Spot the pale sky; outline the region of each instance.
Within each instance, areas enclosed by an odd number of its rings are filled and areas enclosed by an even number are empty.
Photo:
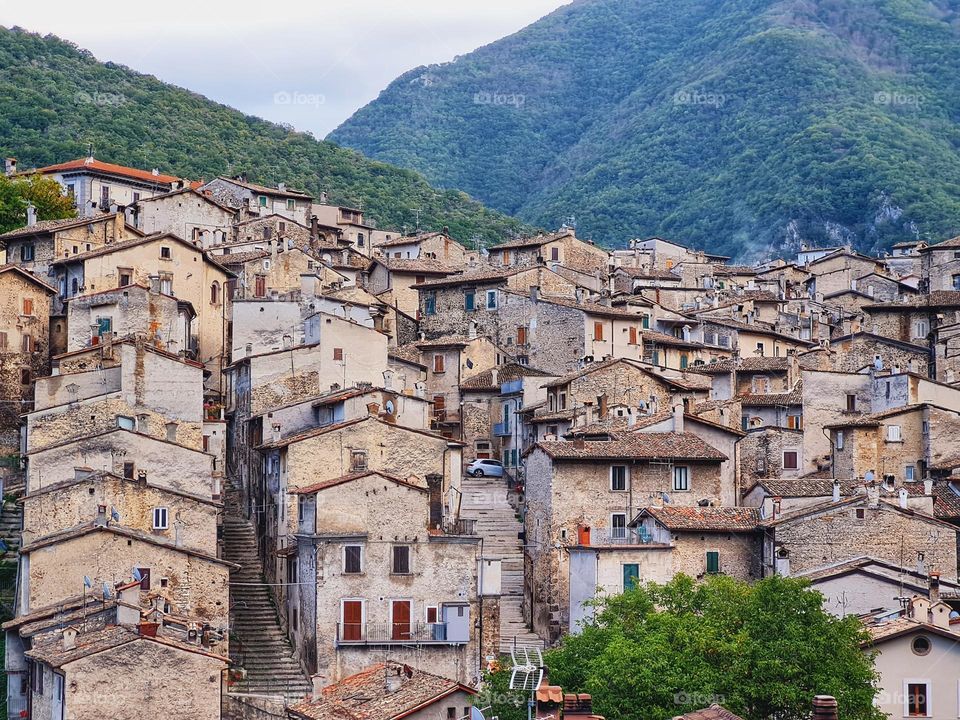
[[[259,0],[188,0],[104,6],[58,0],[36,0],[32,2],[2,2],[0,25],[20,27],[43,34],[52,33],[91,51],[101,61],[112,61],[199,93],[247,113],[313,132],[319,139],[372,99],[398,75],[419,65],[444,62],[518,30],[563,5],[570,0],[319,0]]]

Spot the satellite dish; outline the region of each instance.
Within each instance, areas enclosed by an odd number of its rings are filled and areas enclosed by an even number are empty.
[[[475,707],[471,707],[470,714],[470,720],[485,720],[485,717],[482,711],[478,708],[474,706]]]

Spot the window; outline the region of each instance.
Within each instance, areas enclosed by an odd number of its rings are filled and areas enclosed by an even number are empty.
[[[706,572],[709,574],[716,574],[720,572],[720,555],[718,551],[706,551]]]
[[[517,330],[516,342],[518,346],[522,346],[527,344],[527,328],[524,326],[519,326]]]
[[[835,445],[837,450],[842,450],[844,447],[844,440],[845,438],[844,431],[840,430],[836,432],[836,441]]]
[[[488,290],[486,293],[486,309],[491,310],[497,309],[497,290]]]
[[[44,691],[44,669],[42,665],[36,662],[30,662],[31,687],[32,691],[37,694],[42,695]]]
[[[441,354],[435,354],[433,360],[433,373],[445,373],[445,357]]]
[[[358,545],[344,545],[343,566],[343,574],[358,574],[362,573],[362,546]]]
[[[343,348],[333,348],[333,360],[339,362],[343,361]]]
[[[260,207],[267,207],[268,203],[268,197],[262,195],[258,197],[258,202]]]
[[[762,342],[756,344],[756,355],[760,356],[764,356],[764,345]]]
[[[635,588],[639,583],[639,564],[635,563],[626,563],[622,565],[623,589],[625,591]]]
[[[109,207],[110,201],[110,187],[107,185],[102,185],[101,188],[100,209],[105,209]]]
[[[435,605],[427,605],[425,608],[425,621],[429,624],[434,624],[440,622],[439,607]]]
[[[0,351],[5,351],[8,347],[8,336],[6,331],[0,331]]]
[[[123,477],[126,479],[134,479],[135,464],[132,462],[123,462]]]
[[[363,233],[358,233],[357,240],[358,247],[364,247],[365,245],[365,237]]]
[[[924,319],[919,319],[914,324],[914,338],[920,339],[928,337],[929,327],[928,321]]]
[[[160,257],[163,259],[171,259],[171,248],[168,246],[161,246],[160,251]]]
[[[67,196],[72,199],[75,198],[75,184],[71,183],[67,185]]]
[[[753,394],[764,394],[769,393],[769,378],[766,376],[753,376],[751,379],[751,388]]]
[[[34,261],[34,253],[35,253],[33,244],[25,244],[20,247],[20,257],[21,261]]]
[[[604,337],[604,326],[602,322],[594,322],[594,341],[603,341]]]
[[[906,465],[905,468],[904,477],[905,481],[911,482],[915,480],[915,467],[912,465]]]
[[[436,315],[436,294],[432,292],[426,295],[424,299],[424,311],[425,315]]]
[[[254,296],[258,298],[262,298],[266,296],[266,277],[262,275],[258,275],[255,277]]]
[[[641,321],[641,325],[643,329],[650,329],[650,315],[643,315]]]
[[[510,250],[503,250],[502,255],[502,261],[504,265],[509,265],[511,260],[511,255]]]
[[[551,247],[551,261],[555,262],[559,262],[559,247]]]
[[[857,407],[856,396],[857,395],[848,393],[846,396],[846,412],[856,412]]]
[[[686,491],[690,489],[689,484],[689,468],[685,466],[676,466],[673,470],[673,491]]]
[[[210,304],[215,305],[219,303],[220,295],[220,286],[219,282],[215,281],[210,285]]]
[[[132,195],[133,203],[138,203],[141,197],[141,193],[139,192],[133,192]]]
[[[783,451],[783,469],[788,470],[798,470],[798,452],[794,450]]]
[[[132,284],[132,270],[128,269],[118,269],[118,276],[119,278],[118,287],[124,287],[128,286]]]
[[[33,338],[29,335],[23,335],[21,345],[22,352],[29,353],[33,351],[34,345]]]
[[[142,590],[151,590],[150,568],[136,568],[141,578],[140,585]]]
[[[626,529],[627,517],[625,513],[614,513],[610,516],[611,520],[611,539],[624,539],[626,536]]]
[[[32,316],[34,311],[33,298],[23,298],[23,304],[22,302],[23,311],[22,315],[28,316]]]
[[[906,689],[904,701],[904,715],[910,717],[930,717],[931,704],[929,694],[929,682],[913,682],[909,681],[905,681]]]
[[[610,475],[611,491],[618,492],[625,492],[627,489],[627,467],[622,465],[616,465],[611,467]]]
[[[360,641],[363,635],[364,617],[364,604],[362,600],[343,600],[341,611],[341,639],[345,641]]]
[[[465,293],[465,311],[471,311],[475,310],[475,291],[471,290],[467,290]]]
[[[629,338],[628,343],[631,345],[636,345],[638,340],[638,333],[636,327],[631,326],[629,329]]]
[[[392,548],[392,574],[410,574],[410,547],[405,545],[399,545]]]
[[[888,425],[887,428],[886,438],[887,442],[899,442],[902,440],[901,433],[901,426],[897,425]]]
[[[680,370],[688,368],[688,355],[682,354],[680,357]]]
[[[952,285],[954,290],[960,290],[960,274],[956,274],[952,276]]]
[[[914,638],[911,644],[911,649],[915,654],[923,656],[929,654],[932,646],[929,638],[920,634]]]
[[[857,519],[864,519],[865,517],[865,510],[862,508],[857,508],[855,514]]]
[[[798,430],[802,430],[803,426],[803,420],[802,415],[788,415],[787,420],[787,425],[788,429]]]
[[[164,530],[168,529],[168,509],[165,507],[157,507],[153,509],[153,529],[158,530]]]
[[[128,430],[134,430],[135,426],[135,421],[134,417],[118,415],[117,418],[117,427]]]
[[[294,199],[287,199],[286,204],[286,209],[289,211],[294,211],[296,208],[296,204]]]
[[[351,450],[351,472],[358,472],[367,470],[368,464],[367,452],[364,450]]]
[[[32,383],[32,371],[28,368],[22,368],[20,372],[20,380],[22,385],[28,385]]]

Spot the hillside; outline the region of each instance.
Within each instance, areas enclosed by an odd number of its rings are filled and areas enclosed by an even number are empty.
[[[0,28],[0,151],[18,158],[21,168],[50,164],[85,155],[91,143],[99,159],[196,178],[243,174],[264,183],[286,182],[290,186],[328,194],[330,202],[355,206],[362,202],[368,217],[376,219],[380,227],[413,228],[416,219],[410,208],[420,208],[423,228],[450,227],[451,234],[463,241],[478,236],[489,242],[512,236],[522,227],[518,221],[490,210],[457,190],[436,191],[417,173],[366,159],[360,154],[242,113],[114,63],[100,63],[88,52],[52,36],[42,37],[17,29]]]
[[[849,241],[871,251],[914,236],[934,241],[960,233],[960,135],[956,121],[960,114],[960,6],[953,0],[714,0],[577,0],[517,33],[443,65],[418,68],[403,75],[329,136],[372,157],[420,171],[435,185],[461,188],[496,209],[551,228],[574,215],[579,235],[613,245],[634,237],[660,235],[745,258],[801,243]]]

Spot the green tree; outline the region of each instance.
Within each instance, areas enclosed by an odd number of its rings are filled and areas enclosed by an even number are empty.
[[[527,702],[529,698],[529,694],[523,691],[511,690],[509,684],[511,674],[509,669],[499,669],[494,672],[485,673],[481,691],[473,704],[481,709],[490,708],[484,711],[485,717],[496,717],[500,720],[527,720]]]
[[[75,216],[75,209],[71,199],[63,195],[61,186],[52,178],[41,175],[32,175],[25,178],[10,178],[0,175],[0,232],[4,232],[24,226],[26,222],[27,206],[32,205],[36,208],[38,220],[45,220],[71,218]]]
[[[857,618],[838,619],[822,610],[822,596],[799,579],[773,577],[749,584],[717,575],[700,584],[681,574],[665,585],[647,584],[598,604],[596,619],[545,656],[551,684],[563,685],[565,692],[591,692],[596,711],[611,720],[662,720],[717,702],[749,720],[775,717],[781,720],[808,718],[813,696],[827,693],[837,698],[843,720],[876,720],[880,716],[872,704],[877,676],[873,669],[873,658],[859,647],[867,636]]]

